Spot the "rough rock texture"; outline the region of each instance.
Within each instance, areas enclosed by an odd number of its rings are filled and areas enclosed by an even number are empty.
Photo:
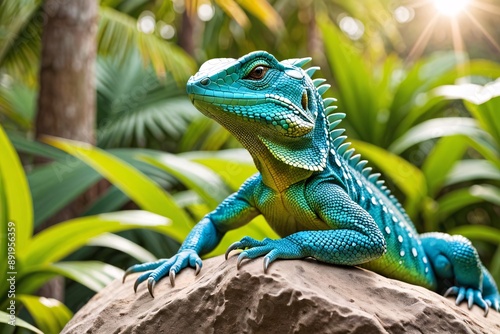
[[[270,333],[476,333],[500,333],[500,314],[492,310],[486,319],[476,305],[470,312],[465,305],[456,308],[451,298],[446,299],[424,288],[385,278],[372,272],[358,268],[326,265],[310,260],[277,261],[270,266],[267,275],[263,272],[262,259],[244,261],[240,270],[236,270],[236,256],[226,262],[222,256],[204,261],[204,267],[197,278],[191,268],[183,271],[177,276],[175,288],[171,287],[168,278],[156,284],[154,300],[150,295],[144,282],[135,295],[133,291],[133,284],[137,275],[129,276],[125,284],[115,281],[99,293],[83,307],[67,325],[62,333]]]

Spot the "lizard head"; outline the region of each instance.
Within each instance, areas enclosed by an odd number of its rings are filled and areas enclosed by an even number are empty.
[[[308,73],[299,67],[311,59],[291,59],[280,62],[272,55],[264,51],[255,51],[238,59],[222,58],[209,60],[203,64],[198,72],[190,78],[187,84],[187,91],[195,107],[207,116],[212,118],[225,127],[242,142],[245,147],[252,153],[253,143],[258,140],[279,160],[291,166],[314,171],[322,170],[326,165],[329,143],[329,139],[321,96],[316,89]]]

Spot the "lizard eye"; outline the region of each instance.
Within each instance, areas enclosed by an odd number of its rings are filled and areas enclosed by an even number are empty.
[[[262,79],[267,72],[269,68],[265,66],[261,65],[257,65],[259,66],[254,67],[250,72],[245,78],[245,79],[256,80]]]

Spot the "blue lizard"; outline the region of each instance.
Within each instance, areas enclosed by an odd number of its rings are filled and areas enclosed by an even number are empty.
[[[188,266],[196,268],[197,275],[202,265],[201,255],[213,250],[226,232],[244,225],[261,213],[270,225],[282,238],[277,240],[265,239],[261,241],[246,237],[230,246],[226,254],[236,249],[242,249],[237,261],[238,268],[244,259],[264,256],[264,271],[275,259],[296,259],[311,257],[326,263],[361,266],[386,276],[421,286],[441,293],[457,295],[456,305],[466,299],[470,309],[475,303],[488,313],[489,307],[499,311],[500,296],[493,278],[481,263],[476,250],[466,238],[439,233],[418,234],[413,224],[401,205],[371,170],[345,141],[344,130],[337,128],[345,114],[335,112],[336,107],[330,106],[336,99],[321,97],[329,87],[324,79],[311,79],[317,68],[301,69],[311,58],[277,61],[274,56],[264,51],[256,51],[237,59],[213,59],[204,63],[197,74],[191,77],[187,85],[187,91],[196,108],[219,123],[231,132],[251,154],[259,172],[247,180],[238,191],[227,198],[212,212],[208,214],[193,228],[176,255],[171,258],[133,266],[127,270],[124,277],[133,272],[144,272],[137,278],[134,289],[143,281],[148,280],[148,288],[152,296],[155,283],[168,274],[173,286],[176,273]]]

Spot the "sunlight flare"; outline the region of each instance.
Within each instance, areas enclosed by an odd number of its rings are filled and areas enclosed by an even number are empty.
[[[433,0],[434,5],[439,12],[443,15],[452,17],[457,15],[461,12],[465,10],[471,0]]]

